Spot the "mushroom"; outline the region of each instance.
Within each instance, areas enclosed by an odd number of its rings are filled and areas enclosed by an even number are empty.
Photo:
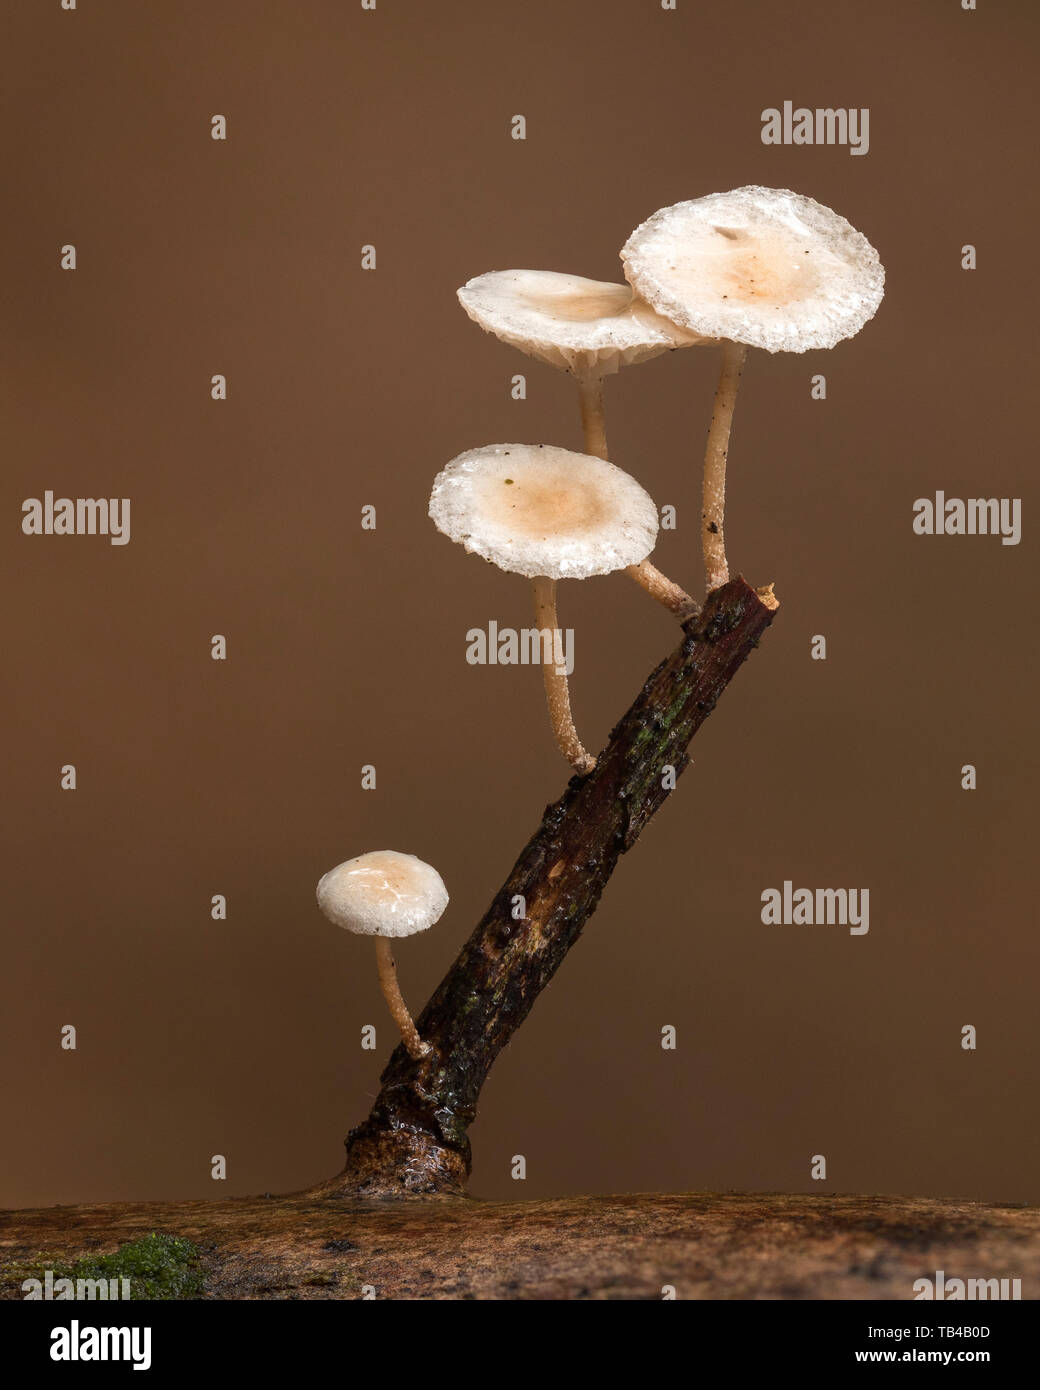
[[[413,855],[391,850],[369,852],[346,861],[324,874],[317,885],[317,902],[324,915],[336,925],[357,934],[375,936],[378,977],[385,998],[409,1055],[417,1061],[433,1050],[420,1039],[399,987],[389,939],[409,936],[430,928],[442,915],[450,899],[438,871]]]
[[[550,271],[508,270],[484,273],[457,290],[458,297],[467,314],[484,329],[536,359],[574,376],[578,388],[585,454],[607,460],[602,378],[618,371],[621,366],[645,361],[673,349],[706,341],[700,335],[662,317],[634,293],[631,286]],[[683,619],[698,608],[688,594],[646,560],[628,569],[633,579]]]
[[[883,295],[884,271],[874,247],[840,215],[814,200],[788,190],[749,186],[672,205],[656,212],[633,232],[620,253],[627,281],[656,312],[692,332],[723,340],[721,369],[705,459],[702,535],[708,591],[726,582],[729,576],[723,533],[726,459],[738,383],[749,346],[795,352],[831,347],[856,333],[875,313]]]
[[[435,479],[428,513],[444,535],[504,570],[532,579],[539,634],[551,633],[552,652],[540,639],[540,657],[550,719],[559,749],[580,774],[596,766],[577,735],[571,712],[566,668],[558,664],[556,582],[563,578],[581,579],[638,565],[652,551],[659,527],[656,504],[634,479],[605,460],[552,446],[498,444],[467,451],[453,460]]]

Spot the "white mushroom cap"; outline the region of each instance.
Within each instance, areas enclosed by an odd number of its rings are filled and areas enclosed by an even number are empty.
[[[632,291],[631,285],[603,282],[551,271],[507,270],[486,273],[471,280],[458,291],[458,298],[471,319],[504,341],[553,366],[580,375],[591,372],[601,376],[616,372],[621,366],[649,359],[669,350],[701,341],[700,337],[659,316]]]
[[[857,332],[874,315],[883,296],[884,272],[875,249],[844,218],[811,198],[789,191],[750,186],[662,208],[633,232],[621,253],[625,274],[637,292],[661,314],[694,331],[766,349],[771,352],[829,348]]]
[[[449,900],[443,880],[433,867],[412,855],[391,850],[382,850],[364,854],[341,863],[323,876],[317,885],[317,901],[322,912],[335,925],[359,934],[386,937],[406,937],[429,928],[441,917]]]
[[[457,457],[436,477],[428,511],[441,533],[503,569],[533,578],[583,578],[637,565],[653,550],[658,530],[658,511],[652,499],[633,478],[605,460],[551,446],[497,444],[469,451]]]

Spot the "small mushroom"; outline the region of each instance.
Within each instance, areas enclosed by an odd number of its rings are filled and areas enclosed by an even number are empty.
[[[605,460],[556,447],[501,443],[469,451],[455,458],[435,479],[428,513],[444,535],[504,570],[532,579],[538,631],[553,633],[551,652],[540,642],[542,668],[550,719],[559,749],[580,774],[590,771],[596,763],[579,740],[571,712],[566,668],[558,664],[556,582],[563,578],[581,579],[638,565],[652,551],[658,531],[658,512],[653,500],[633,478]]]
[[[324,915],[336,925],[360,935],[374,936],[380,986],[409,1055],[417,1061],[433,1050],[420,1039],[399,987],[389,939],[409,936],[430,928],[442,915],[450,899],[438,871],[415,856],[391,850],[369,852],[344,862],[324,874],[317,886],[317,902]]]
[[[702,535],[708,590],[725,583],[729,576],[723,533],[726,459],[737,388],[749,345],[773,352],[830,348],[856,333],[874,315],[883,296],[884,272],[874,247],[840,215],[812,199],[788,190],[749,186],[661,208],[631,234],[621,253],[625,276],[635,290],[659,314],[690,331],[722,340],[722,364],[705,461]]]
[[[458,298],[471,319],[503,341],[533,357],[575,377],[578,389],[585,454],[608,459],[603,398],[603,378],[630,364],[648,360],[667,351],[705,341],[704,337],[660,316],[626,284],[614,284],[551,271],[511,270],[484,273],[457,290]],[[684,591],[646,560],[629,570],[632,578],[683,619],[698,607]]]

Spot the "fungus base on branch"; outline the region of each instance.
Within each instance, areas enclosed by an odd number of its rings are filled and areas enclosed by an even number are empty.
[[[551,634],[550,640],[542,642],[542,667],[548,712],[558,747],[563,755],[579,774],[586,774],[595,766],[595,759],[584,748],[575,728],[570,702],[568,680],[565,668],[555,663],[556,652],[562,650],[562,641],[557,641],[559,630],[556,606],[556,580],[540,576],[533,580],[534,601],[536,624],[539,632]]]

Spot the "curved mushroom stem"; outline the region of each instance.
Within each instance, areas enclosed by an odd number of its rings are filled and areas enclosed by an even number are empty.
[[[722,363],[705,455],[703,491],[702,537],[707,589],[708,594],[729,581],[729,571],[725,550],[724,529],[726,466],[732,420],[741,373],[747,356],[747,346],[726,340],[722,345]]]
[[[401,994],[397,978],[396,967],[389,939],[377,936],[375,942],[378,974],[381,988],[393,1018],[399,1029],[405,1046],[410,1056],[416,1061],[431,1053],[432,1048],[420,1039],[411,1016]]]
[[[669,609],[683,622],[700,613],[700,604],[678,585],[669,579],[648,560],[644,559],[639,565],[628,567],[626,571],[643,589]]]
[[[567,670],[554,659],[563,646],[555,634],[559,633],[556,605],[556,580],[546,577],[533,578],[536,622],[540,634],[550,631],[550,649],[547,653],[545,642],[541,640],[543,678],[549,715],[558,747],[579,774],[589,773],[595,767],[595,758],[588,754],[577,735],[570,706]]]
[[[605,429],[604,394],[603,378],[589,372],[576,376],[578,388],[584,440],[584,452],[607,461],[608,457]],[[694,599],[647,560],[638,565],[627,567],[626,572],[649,594],[667,607],[683,621],[699,612],[699,606]]]

